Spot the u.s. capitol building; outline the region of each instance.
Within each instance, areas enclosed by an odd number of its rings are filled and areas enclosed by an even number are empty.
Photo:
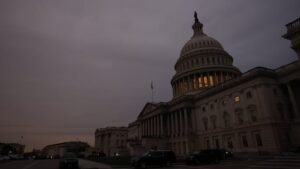
[[[175,65],[176,74],[172,78],[171,83],[173,90],[173,98],[169,102],[147,103],[139,114],[136,120],[128,125],[128,145],[131,155],[137,154],[149,149],[171,149],[178,155],[184,155],[195,150],[211,148],[224,148],[236,152],[276,153],[300,146],[300,64],[299,60],[300,54],[300,18],[286,25],[287,33],[282,37],[291,40],[293,48],[298,55],[298,59],[290,64],[284,65],[276,69],[272,69],[261,67],[256,67],[242,74],[239,69],[233,65],[233,57],[227,53],[218,41],[204,33],[203,24],[198,21],[197,15],[195,12],[195,21],[192,27],[194,32],[192,37],[182,48],[180,56]]]

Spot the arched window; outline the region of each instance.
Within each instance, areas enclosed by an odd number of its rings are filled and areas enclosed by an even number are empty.
[[[242,123],[243,125],[244,121],[243,110],[239,108],[240,109],[236,109],[235,111],[236,119],[237,123],[241,125]]]
[[[217,127],[216,121],[217,119],[216,115],[212,115],[211,117],[210,115],[210,118],[213,130],[214,129],[218,128]]]
[[[252,122],[256,122],[258,117],[257,109],[255,105],[251,105],[247,107],[248,114],[250,115],[250,118]]]
[[[282,103],[277,103],[277,109],[279,113],[280,118],[283,120],[285,120],[284,109]]]
[[[205,116],[202,120],[203,124],[204,130],[208,130],[208,120]]]
[[[224,112],[223,114],[224,124],[225,128],[229,127],[230,125],[230,117],[228,113],[229,112]]]

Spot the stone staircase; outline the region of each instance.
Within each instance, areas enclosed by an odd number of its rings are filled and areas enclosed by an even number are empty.
[[[247,169],[300,169],[300,154],[284,154],[282,155],[274,156],[274,158],[263,161],[253,165],[248,166]]]

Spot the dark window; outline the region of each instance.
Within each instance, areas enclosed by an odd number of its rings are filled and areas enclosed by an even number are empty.
[[[273,88],[273,93],[276,97],[277,93],[277,89],[275,88]]]
[[[244,135],[243,137],[242,135],[242,139],[243,145],[244,147],[248,147],[247,137]]]
[[[263,144],[262,145],[262,140],[260,134],[255,134],[255,135],[257,146],[262,146]]]
[[[205,107],[202,107],[202,111],[205,112],[206,111]]]
[[[228,144],[228,148],[232,149],[233,148],[233,144],[230,138],[227,143]]]
[[[251,117],[252,121],[252,122],[256,122],[257,120],[256,114],[255,116],[253,113]]]
[[[247,92],[246,95],[247,98],[252,98],[252,93],[251,92]]]
[[[217,149],[220,148],[219,141],[217,138],[215,141],[216,147]]]
[[[208,139],[206,140],[207,146],[207,148],[210,149],[210,143]]]
[[[211,111],[212,110],[214,109],[214,105],[212,103],[210,106]]]
[[[284,112],[283,105],[280,103],[278,103],[277,106],[278,111],[280,116],[282,120],[285,120]]]

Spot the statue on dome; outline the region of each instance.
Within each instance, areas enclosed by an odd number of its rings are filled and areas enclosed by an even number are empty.
[[[197,15],[197,12],[195,10],[194,14],[195,22],[199,22]]]

